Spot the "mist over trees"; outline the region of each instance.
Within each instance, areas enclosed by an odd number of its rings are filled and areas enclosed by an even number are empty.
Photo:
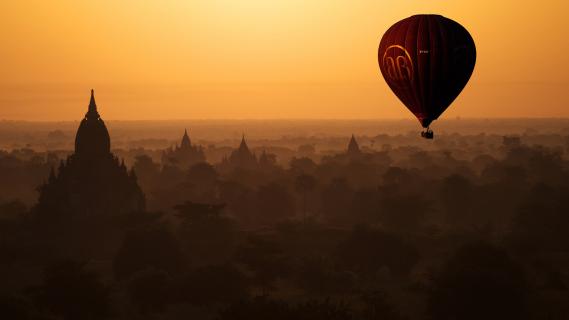
[[[59,176],[70,151],[23,148],[0,150],[0,314],[5,319],[436,319],[564,319],[569,312],[569,234],[569,131],[543,134],[531,131],[514,135],[484,134],[442,134],[431,143],[414,143],[418,138],[401,134],[354,137],[356,146],[346,137],[289,137],[274,141],[267,139],[243,139],[201,145],[190,129],[187,143],[195,151],[183,153],[174,148],[127,147],[114,150],[120,171],[124,158],[124,179],[135,181],[144,195],[145,207],[129,202],[129,196],[108,197],[123,204],[97,204],[106,214],[87,214],[87,204],[69,201],[71,210],[38,208],[38,190]],[[48,137],[55,145],[70,137],[64,132],[51,132]],[[127,213],[121,208],[136,208]]]

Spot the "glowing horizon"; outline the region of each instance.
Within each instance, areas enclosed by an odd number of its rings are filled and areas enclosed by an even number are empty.
[[[373,1],[369,0],[333,2],[320,0],[233,1],[229,0],[189,1],[171,0],[142,3],[138,1],[100,1],[92,3],[62,0],[54,2],[26,1],[1,4],[0,16],[2,49],[0,53],[0,119],[19,120],[78,120],[85,113],[91,88],[95,89],[100,112],[105,120],[219,119],[395,119],[413,117],[389,90],[379,72],[376,57],[379,40],[388,27],[399,20],[417,13],[438,13],[462,23],[475,38],[478,54],[477,65],[470,83],[443,117],[486,118],[569,117],[569,95],[565,91],[569,86],[566,74],[569,64],[565,57],[569,44],[563,40],[569,23],[564,17],[569,5],[559,1],[549,0],[521,5],[513,1],[407,1]]]

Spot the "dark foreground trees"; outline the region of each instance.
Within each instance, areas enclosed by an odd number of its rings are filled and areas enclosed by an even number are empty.
[[[296,305],[287,303],[283,301],[270,299],[266,296],[260,296],[249,300],[245,300],[230,306],[220,313],[217,320],[259,320],[263,319],[282,320],[288,320],[292,319],[299,320],[349,320],[354,319],[348,306],[341,303],[335,303],[328,300],[322,301],[310,301],[302,303]]]
[[[434,280],[434,287],[429,300],[430,315],[432,319],[445,320],[459,319],[464,320],[476,320],[483,319],[492,320],[515,319],[529,319],[528,297],[529,289],[522,267],[505,251],[492,245],[484,243],[476,243],[460,247],[444,265]]]
[[[76,319],[105,319],[111,316],[111,307],[110,290],[106,285],[102,283],[97,274],[86,269],[85,263],[74,261],[62,261],[45,268],[43,284],[31,290],[31,294],[38,308],[43,314],[57,316],[67,320]]]
[[[348,238],[339,245],[337,252],[338,262],[348,270],[357,272],[367,276],[374,276],[380,268],[384,267],[388,269],[392,275],[399,276],[407,275],[417,263],[420,258],[419,252],[412,246],[394,234],[390,234],[380,229],[361,225],[354,228]]]
[[[122,245],[113,261],[113,268],[116,279],[125,279],[139,271],[152,268],[169,272],[176,272],[184,268],[185,260],[178,241],[166,225],[161,224],[141,226],[128,232]]]

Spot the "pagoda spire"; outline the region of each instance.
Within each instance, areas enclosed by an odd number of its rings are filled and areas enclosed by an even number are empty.
[[[87,114],[86,113],[86,118],[91,118],[96,119],[100,118],[100,115],[98,114],[96,102],[95,103],[94,91],[95,90],[91,89],[91,94],[90,101]]]
[[[239,149],[246,150],[248,150],[248,147],[245,139],[245,135],[243,132],[242,137],[242,138]]]
[[[347,154],[358,154],[361,152],[358,144],[354,136],[353,133],[349,143],[347,152],[349,153]]]
[[[107,156],[110,152],[110,137],[106,127],[97,110],[97,106],[95,102],[94,94],[94,90],[91,90],[91,93],[89,106],[84,118],[81,122],[77,131],[75,142],[75,153],[83,155],[102,155]]]
[[[181,142],[181,148],[190,147],[191,145],[191,141],[188,134],[188,133],[186,128]]]

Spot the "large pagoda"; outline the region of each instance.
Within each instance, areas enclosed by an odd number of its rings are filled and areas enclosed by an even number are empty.
[[[127,170],[124,162],[119,160],[111,151],[110,138],[108,131],[98,112],[93,89],[91,95],[87,113],[80,123],[75,140],[75,152],[59,165],[58,171],[52,170],[47,182],[39,188],[40,193],[38,203],[35,209],[38,218],[51,220],[64,219],[64,220],[92,216],[107,216],[125,214],[145,210],[145,198],[138,184],[134,171]]]

